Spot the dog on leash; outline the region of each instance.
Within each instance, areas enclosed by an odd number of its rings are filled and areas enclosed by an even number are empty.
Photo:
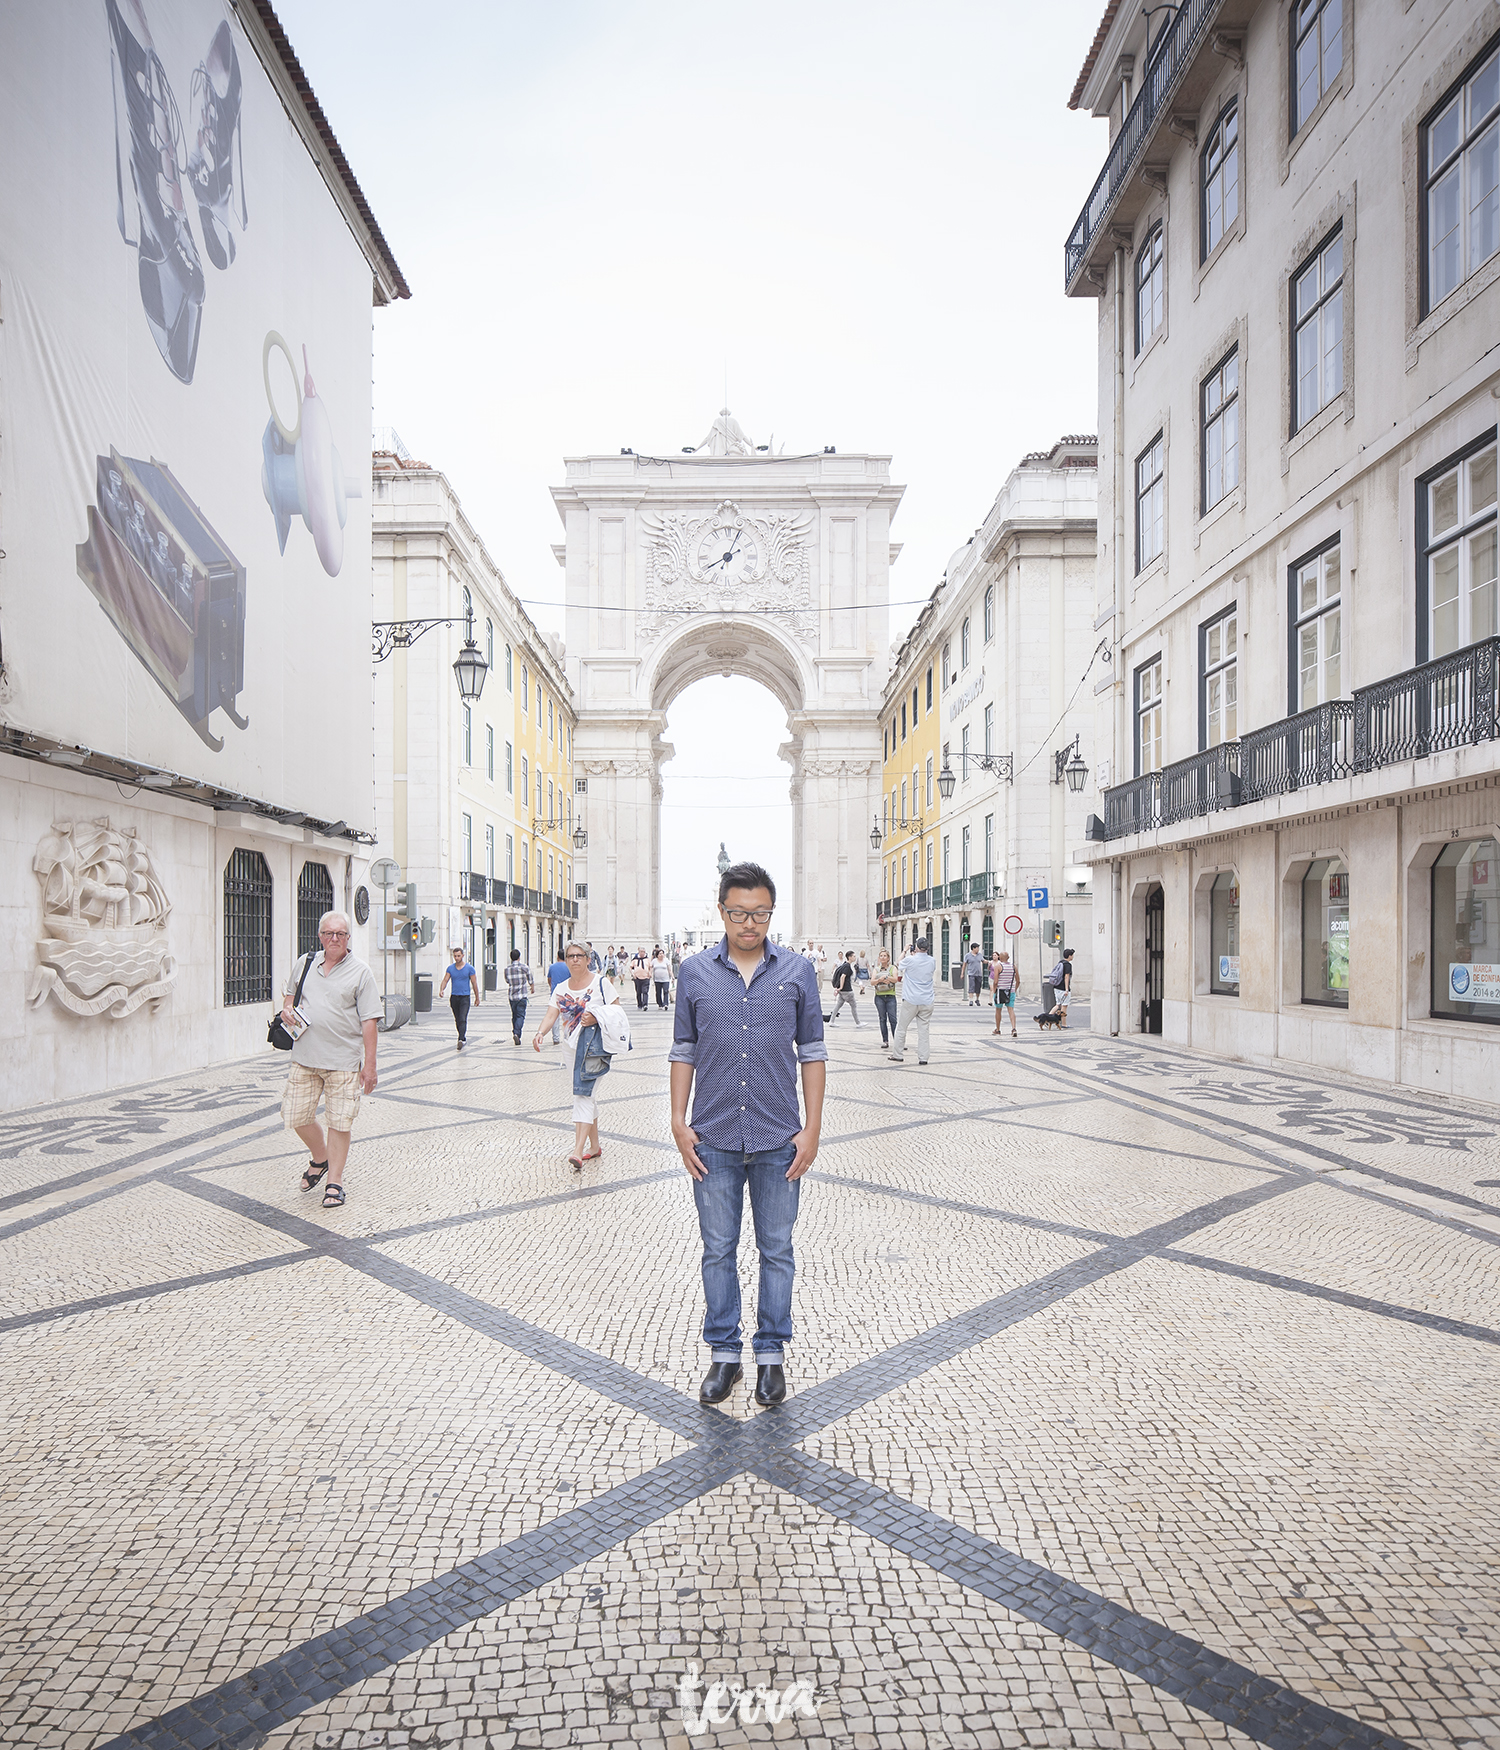
[[[1063,1022],[1065,1011],[1060,1008],[1056,1008],[1044,1013],[1038,1013],[1034,1018],[1040,1028],[1052,1027],[1060,1030]]]

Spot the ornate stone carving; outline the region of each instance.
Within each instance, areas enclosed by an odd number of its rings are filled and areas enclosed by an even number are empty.
[[[73,1014],[123,1019],[148,1002],[154,1010],[174,986],[177,964],[167,951],[166,922],[171,908],[146,848],[132,826],[116,832],[106,817],[90,822],[57,822],[39,844],[32,864],[41,881],[44,939],[37,943],[38,964],[27,990],[28,1000],[37,1007],[51,994]]]
[[[817,620],[810,597],[810,563],[806,537],[813,517],[807,512],[777,513],[761,516],[742,511],[735,501],[723,500],[707,515],[677,512],[641,515],[641,526],[647,541],[644,569],[644,608],[636,628],[643,642],[657,638],[678,615],[708,611],[727,613],[746,610],[771,615],[797,638],[812,647],[817,645]],[[719,528],[744,533],[749,549],[743,571],[727,577],[717,565],[705,564],[705,535]]]

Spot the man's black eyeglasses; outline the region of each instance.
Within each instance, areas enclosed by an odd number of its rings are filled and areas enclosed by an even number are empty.
[[[768,923],[773,914],[771,908],[751,911],[737,908],[725,910],[724,914],[728,921],[738,925],[751,921],[761,924]]]

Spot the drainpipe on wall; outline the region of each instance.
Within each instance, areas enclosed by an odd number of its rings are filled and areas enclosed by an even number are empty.
[[[1115,303],[1115,352],[1113,446],[1114,544],[1111,637],[1113,645],[1113,659],[1111,779],[1119,782],[1122,634],[1125,529],[1124,510],[1125,481],[1123,411],[1125,365],[1124,248],[1122,244],[1114,249]],[[1121,1027],[1121,955],[1123,871],[1118,858],[1111,863],[1110,1035],[1118,1037]]]

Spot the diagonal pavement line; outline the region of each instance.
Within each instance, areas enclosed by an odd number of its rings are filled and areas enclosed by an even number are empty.
[[[88,1312],[126,1305],[161,1295],[241,1278],[305,1261],[323,1254],[310,1249],[300,1250],[170,1280],[104,1293],[91,1297],[0,1319],[0,1334],[41,1325]]]
[[[888,1491],[798,1451],[782,1451],[748,1468],[761,1480],[799,1498],[1121,1670],[1275,1750],[1408,1750],[1401,1739],[1298,1693],[1218,1653],[1202,1643],[1119,1604]]]
[[[471,1212],[462,1212],[428,1221],[359,1236],[365,1244],[377,1246],[445,1229],[528,1212],[538,1209],[637,1188],[678,1178],[677,1170],[664,1170],[591,1186],[581,1186],[508,1204],[491,1206]]]
[[[227,1750],[262,1743],[263,1736],[334,1696],[592,1560],[730,1480],[744,1467],[739,1457],[698,1447],[679,1455],[516,1538],[279,1655],[108,1741],[98,1750]]]
[[[1162,1259],[1299,1294],[1443,1333],[1500,1346],[1500,1330],[1388,1302],[1273,1272],[1196,1253],[1168,1248],[1157,1255]]]
[[[1115,1244],[1123,1237],[1117,1234],[1085,1228],[1021,1213],[910,1190],[883,1183],[813,1168],[808,1177],[813,1180],[962,1214],[968,1214],[1102,1245]]]
[[[735,1425],[723,1413],[708,1411],[687,1395],[638,1372],[381,1253],[366,1239],[336,1233],[221,1186],[183,1179],[173,1187],[297,1239],[380,1283],[588,1388],[608,1400],[644,1416],[686,1439],[712,1443],[725,1437]]]

